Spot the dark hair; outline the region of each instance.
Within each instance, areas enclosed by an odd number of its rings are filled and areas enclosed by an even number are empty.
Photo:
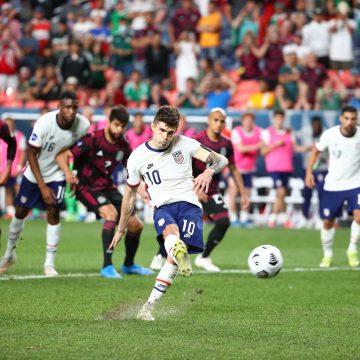
[[[111,123],[114,120],[118,120],[120,123],[124,124],[128,124],[129,120],[129,114],[127,110],[123,105],[118,105],[120,106],[113,107],[111,110],[109,119]]]
[[[341,111],[341,115],[342,115],[346,112],[355,113],[357,113],[357,109],[355,107],[348,105],[347,105],[343,107]]]
[[[318,122],[322,123],[322,118],[319,116],[313,116],[311,119],[311,123]]]
[[[69,99],[78,101],[78,97],[77,97],[76,93],[75,93],[71,91],[65,91],[60,94],[59,99],[60,101],[65,99]]]
[[[143,113],[141,112],[137,112],[132,115],[135,117],[143,117]]]
[[[157,122],[163,122],[168,126],[174,128],[178,128],[180,118],[180,114],[179,110],[175,107],[174,106],[164,105],[166,106],[161,106],[156,113],[153,121],[156,125]]]
[[[284,117],[285,116],[285,112],[282,110],[277,110],[275,111],[274,112],[274,116],[279,115],[283,116]]]

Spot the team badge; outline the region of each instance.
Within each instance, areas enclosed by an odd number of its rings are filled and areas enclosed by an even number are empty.
[[[24,204],[27,202],[27,197],[25,196],[21,196],[20,198],[20,202]]]
[[[122,161],[122,160],[124,156],[124,152],[122,151],[118,151],[116,154],[116,161]]]
[[[172,154],[173,157],[176,163],[181,164],[184,162],[184,157],[181,150],[177,151],[173,153]]]

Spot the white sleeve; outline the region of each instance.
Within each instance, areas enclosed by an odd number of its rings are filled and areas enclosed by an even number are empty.
[[[181,142],[182,140],[183,144],[181,144],[182,149],[183,149],[191,155],[189,156],[192,156],[198,151],[201,146],[201,143],[198,141],[194,139],[187,137],[181,136]]]
[[[329,132],[328,131],[324,131],[320,137],[319,141],[315,143],[316,148],[321,152],[322,152],[328,149],[329,143],[328,144],[329,139],[329,135],[328,137]]]
[[[231,133],[231,142],[234,144],[238,145],[242,143],[241,137],[240,136],[238,132],[234,128]]]
[[[41,117],[36,121],[31,135],[28,142],[31,146],[38,148],[42,148],[44,139],[45,134],[46,136],[47,131],[46,127],[47,121],[43,121],[44,118]],[[46,119],[49,120],[49,118]]]
[[[20,150],[26,150],[27,146],[26,139],[25,135],[22,135],[20,139],[20,142],[17,144]]]
[[[141,175],[137,166],[138,160],[137,162],[135,158],[134,160],[134,156],[130,155],[130,156],[127,163],[127,183],[130,187],[134,187],[139,185],[140,181]]]
[[[270,134],[268,130],[266,129],[261,132],[261,139],[267,146],[270,142]]]

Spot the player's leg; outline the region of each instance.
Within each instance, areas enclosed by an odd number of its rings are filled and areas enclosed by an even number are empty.
[[[234,181],[231,176],[229,178],[227,190],[228,194],[229,212],[230,219],[232,227],[233,226],[240,226],[240,221],[237,215],[238,211],[237,210],[237,206],[238,190]]]
[[[346,198],[343,192],[329,192],[324,190],[323,195],[320,201],[320,216],[323,221],[322,227],[320,231],[320,235],[323,252],[323,257],[320,266],[326,268],[332,265],[333,252],[332,248],[335,234],[335,228],[334,226],[336,217],[338,217],[341,213],[342,207],[344,202]]]
[[[46,242],[46,255],[44,265],[44,271],[45,275],[50,276],[57,276],[58,274],[55,268],[55,259],[59,244],[60,240],[61,231],[60,216],[60,208],[55,206],[47,206],[47,219],[48,225],[47,223]]]
[[[66,185],[65,181],[56,181],[45,184],[51,188],[56,198],[56,204],[51,206],[46,205],[47,215],[47,219],[46,248],[46,255],[44,265],[44,272],[46,276],[57,276],[58,274],[55,268],[55,259],[58,247],[60,240],[61,231],[60,216],[60,210],[63,204],[64,200],[64,196]]]
[[[29,209],[16,205],[15,212],[14,216],[13,216],[9,226],[8,232],[8,236],[7,247],[4,255],[0,262],[0,274],[6,272],[12,264],[13,265],[16,261],[16,254],[15,250],[17,246],[17,243],[19,239],[24,226],[25,219],[29,212]]]
[[[350,240],[347,252],[348,263],[350,267],[355,267],[359,266],[359,261],[357,248],[358,246],[360,235],[360,206],[358,202],[359,197],[360,193],[360,189],[355,189],[351,191],[348,191],[352,193],[350,198],[348,200],[348,209],[352,212],[353,216],[353,220],[351,226],[351,231]]]
[[[226,232],[230,225],[230,223],[227,209],[222,197],[221,194],[214,194],[210,200],[202,205],[205,213],[209,214],[214,223],[214,225],[208,236],[208,237],[203,254],[198,255],[195,259],[195,265],[207,271],[212,272],[219,272],[220,268],[213,264],[212,260],[210,257],[210,255],[216,246],[221,242],[224,237]]]
[[[158,274],[153,288],[148,299],[142,307],[136,317],[141,320],[151,321],[156,319],[152,316],[152,311],[157,303],[159,303],[161,299],[165,294],[167,290],[173,283],[177,275],[179,268],[177,263],[179,260],[179,251],[187,253],[186,245],[180,240],[180,233],[177,224],[169,224],[165,226],[162,236],[163,242],[161,246],[163,253],[167,252],[167,258],[163,266]],[[181,256],[180,258],[180,264],[182,261]],[[181,249],[179,250],[179,244],[180,244]]]
[[[239,215],[241,226],[247,228],[253,227],[253,222],[250,220],[250,216],[249,209],[240,209],[240,213]],[[252,183],[253,173],[248,173],[250,174],[242,174],[245,192],[249,200],[250,198],[251,200],[251,195]]]
[[[112,258],[113,250],[109,250],[109,247],[113,238],[115,230],[117,218],[118,218],[118,212],[113,204],[108,203],[102,206],[100,206],[97,213],[104,220],[103,224],[102,233],[103,257],[103,266],[100,271],[101,277],[111,278],[115,278],[120,279],[121,275],[117,272],[112,262]]]

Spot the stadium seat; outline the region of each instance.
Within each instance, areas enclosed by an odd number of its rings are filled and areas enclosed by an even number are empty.
[[[236,91],[232,97],[229,105],[235,109],[242,110],[246,108],[246,105],[251,95],[255,94],[255,93],[259,92],[259,86],[257,81],[255,80],[240,80]]]
[[[45,106],[46,104],[46,102],[41,100],[30,100],[32,101],[27,101],[25,104],[25,108],[34,109],[39,109]]]
[[[302,194],[302,190],[304,189],[305,183],[304,185],[304,180],[301,178],[290,178],[289,181],[289,185],[288,185],[290,193],[289,195],[285,197],[285,201],[287,205],[287,211],[286,211],[288,215],[291,215],[294,210],[296,206],[300,206],[303,202],[304,200]]]
[[[250,200],[253,205],[253,222],[260,225],[266,224],[272,208],[272,205],[275,199],[275,190],[273,187],[273,181],[271,177],[266,176],[264,177],[255,177],[253,180],[253,185],[251,191]]]

